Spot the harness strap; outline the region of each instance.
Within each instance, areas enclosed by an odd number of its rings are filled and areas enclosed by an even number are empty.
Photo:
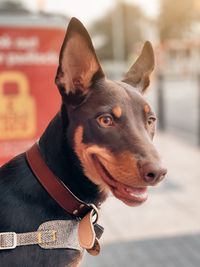
[[[8,232],[0,233],[0,250],[14,249],[19,246],[39,245],[42,249],[61,249],[65,248],[70,249],[74,249],[82,252],[85,248],[91,255],[98,255],[100,251],[100,246],[98,240],[101,236],[104,229],[99,225],[93,222],[93,211],[90,211],[81,221],[69,220],[59,220],[49,221],[44,223],[39,226],[38,230],[33,232],[23,233]]]
[[[19,246],[39,245],[41,248],[46,249],[67,248],[79,250],[79,251],[83,250],[79,243],[77,232],[78,232],[78,222],[76,221],[54,220],[56,221],[49,221],[41,224],[37,231],[24,233],[20,233],[10,232],[0,233],[0,250],[13,249]]]
[[[39,244],[43,243],[47,243],[52,242],[56,240],[55,233],[56,235],[56,231],[50,231],[46,230],[48,231],[40,231],[25,233],[21,233],[17,234],[14,232],[10,232],[0,233],[0,248],[1,250],[6,249],[13,249],[17,247],[18,246],[23,246]]]

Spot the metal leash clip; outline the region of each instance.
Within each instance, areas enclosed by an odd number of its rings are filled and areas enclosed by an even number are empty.
[[[90,208],[91,206],[93,210],[93,215],[94,219],[93,224],[96,224],[98,222],[99,216],[99,211],[97,207],[93,204],[89,204]]]

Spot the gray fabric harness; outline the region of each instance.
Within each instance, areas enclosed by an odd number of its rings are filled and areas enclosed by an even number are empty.
[[[53,221],[49,221],[44,223],[39,226],[38,230],[34,232],[22,233],[8,232],[0,233],[0,250],[13,249],[19,246],[35,245],[39,245],[42,249],[51,249],[62,248],[75,249],[83,252],[83,248],[80,246],[78,238],[78,226],[79,222],[72,220],[67,221],[65,220],[55,220]]]

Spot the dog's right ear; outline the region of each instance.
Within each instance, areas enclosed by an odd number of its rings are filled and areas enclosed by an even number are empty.
[[[77,18],[72,18],[69,23],[67,31],[61,49],[59,60],[59,64],[57,72],[55,81],[64,100],[65,101],[70,104],[78,104],[83,100],[85,95],[89,92],[91,88],[93,83],[98,79],[104,77],[104,74],[98,60],[90,37],[87,31],[81,22]]]

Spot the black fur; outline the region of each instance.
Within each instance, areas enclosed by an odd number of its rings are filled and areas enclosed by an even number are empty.
[[[33,231],[37,230],[38,226],[45,221],[63,219],[67,220],[73,218],[63,210],[48,194],[39,183],[27,164],[24,154],[21,154],[2,167],[0,171],[0,232],[15,232],[20,233]],[[74,153],[67,143],[67,141],[63,134],[63,122],[59,113],[52,121],[40,140],[40,147],[44,158],[46,162],[55,174],[64,181],[73,192],[84,201],[89,202],[97,203],[104,197],[98,192],[98,188],[85,177],[81,169],[79,161]],[[14,250],[0,251],[0,267],[34,267],[38,266],[53,267],[57,267],[70,266],[80,255],[77,251],[63,249],[47,250],[41,249],[38,245],[31,246],[19,247]]]

